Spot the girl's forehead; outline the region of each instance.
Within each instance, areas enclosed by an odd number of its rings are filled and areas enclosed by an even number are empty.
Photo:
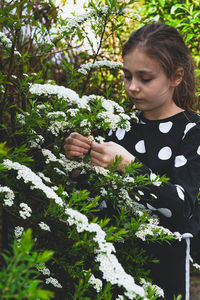
[[[143,72],[150,72],[155,73],[153,72],[158,72],[161,68],[160,62],[154,58],[153,58],[140,49],[136,48],[127,53],[123,58],[123,70],[126,71],[126,70],[131,71],[131,70]]]

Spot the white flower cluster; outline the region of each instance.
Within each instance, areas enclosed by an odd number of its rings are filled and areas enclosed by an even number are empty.
[[[145,241],[147,236],[158,236],[163,234],[167,236],[172,236],[176,239],[180,241],[181,241],[182,238],[180,233],[178,232],[172,232],[168,229],[158,225],[159,223],[159,219],[155,216],[152,218],[148,219],[148,222],[149,223],[140,225],[140,226],[137,232],[136,231],[136,236],[142,240]]]
[[[57,204],[61,206],[63,206],[63,202],[61,198],[49,187],[47,186],[43,183],[41,178],[37,175],[29,168],[16,162],[12,162],[11,160],[7,159],[3,161],[3,165],[8,169],[13,169],[18,171],[18,174],[17,179],[23,178],[24,182],[27,183],[29,182],[33,184],[32,189],[38,189],[42,191],[49,199],[54,199]]]
[[[12,47],[12,43],[10,39],[6,37],[6,35],[2,32],[0,32],[0,45],[4,47],[7,51],[10,51]],[[14,50],[14,54],[21,57],[21,54],[16,50]]]
[[[194,263],[193,266],[194,267],[199,271],[200,271],[200,265],[196,263]]]
[[[105,141],[105,138],[101,136],[97,136],[96,138],[95,136],[95,141],[96,141],[101,144],[102,143],[106,142]]]
[[[46,231],[51,231],[49,226],[45,223],[41,221],[38,225],[40,226],[40,228]]]
[[[47,268],[46,267],[44,263],[39,265],[41,266],[36,268],[38,269],[37,270],[44,275],[50,276],[50,270]]]
[[[162,183],[163,182],[159,180],[159,176],[154,173],[151,172],[150,176],[150,180],[151,180],[153,185],[158,186],[160,186]]]
[[[154,284],[149,283],[151,282],[146,282],[146,281],[143,277],[142,279],[141,277],[140,282],[145,290],[146,289],[151,285],[152,289],[154,290],[155,294],[156,295],[160,297],[164,298],[164,293],[163,289],[158,286]]]
[[[75,103],[79,101],[80,101],[80,99],[77,93],[74,91],[68,88],[66,88],[63,86],[54,85],[50,84],[31,84],[29,90],[31,94],[39,96],[43,95],[48,97],[53,95],[57,96],[57,97],[67,101],[70,100],[70,101]],[[45,109],[45,106],[44,107]]]
[[[38,172],[37,175],[41,178],[48,183],[51,183],[51,179],[50,178],[45,176],[42,172]]]
[[[20,216],[24,219],[25,219],[31,216],[32,210],[26,203],[20,203],[20,204],[19,206],[23,209],[19,211]]]
[[[81,66],[78,70],[79,73],[86,75],[88,74],[90,70],[95,69],[93,70],[98,69],[104,67],[106,67],[112,69],[121,69],[123,65],[121,62],[117,62],[105,60],[101,60],[103,61],[97,61],[93,63],[90,62],[86,64],[81,65]]]
[[[9,187],[5,186],[1,186],[0,184],[0,193],[5,193],[5,195],[3,201],[4,201],[4,205],[11,207],[14,203],[14,200],[13,202],[15,195],[14,197],[14,193]]]
[[[17,239],[21,237],[24,230],[24,228],[19,226],[15,227],[14,233],[16,238],[17,238]]]
[[[82,169],[82,174],[86,173],[85,172],[85,170],[91,171],[92,170],[96,172],[96,174],[100,174],[101,175],[106,176],[110,173],[109,170],[99,166],[94,166],[90,163],[87,163],[82,161],[80,162],[71,160],[62,154],[60,154],[60,158],[56,158],[56,157],[50,150],[46,149],[42,149],[42,154],[47,158],[45,162],[48,164],[50,162],[58,162],[63,168],[63,169],[66,173],[67,174],[73,170],[76,169]],[[63,172],[65,174],[63,171],[59,170],[59,172]]]
[[[46,284],[51,284],[55,287],[60,288],[62,288],[61,284],[58,281],[58,280],[52,277],[48,277],[50,278],[46,278]],[[50,274],[51,274],[49,269],[46,267],[44,263],[41,263],[43,264],[39,264],[41,265],[37,267],[37,269],[41,274],[45,275],[50,276]]]
[[[110,14],[112,13],[111,9],[107,6],[102,6],[104,7],[99,6],[96,9],[90,8],[85,9],[85,12],[76,16],[69,18],[68,18],[65,20],[69,23],[67,25],[61,26],[59,27],[59,31],[61,34],[65,32],[68,32],[77,28],[81,28],[79,27],[88,20],[91,20],[93,17],[98,16],[104,14]],[[126,12],[123,10],[119,13],[122,14]],[[115,12],[114,10],[113,13]]]
[[[65,121],[52,121],[50,125],[49,125],[47,129],[49,129],[47,130],[53,134],[53,135],[58,136],[60,132],[64,132],[67,130],[65,129],[69,127],[69,123]]]
[[[25,116],[26,115],[18,113],[16,117],[19,124],[22,125],[26,125],[26,121]]]
[[[114,300],[124,300],[125,299],[122,295],[118,295],[118,297]]]
[[[138,294],[144,298],[145,292],[140,286],[136,285],[133,278],[125,272],[121,265],[118,261],[116,257],[112,252],[116,252],[114,246],[110,243],[106,242],[105,238],[106,234],[105,233],[98,224],[92,223],[89,224],[87,217],[79,212],[74,210],[68,207],[65,211],[69,216],[67,221],[69,225],[76,225],[78,232],[88,231],[89,232],[93,232],[97,235],[92,239],[98,244],[98,248],[95,251],[97,255],[95,260],[99,263],[99,268],[103,274],[103,278],[113,284],[118,284],[116,285],[123,286],[126,290],[125,294],[129,299],[133,299],[134,295]]]
[[[29,140],[29,144],[30,148],[36,148],[41,149],[41,144],[45,143],[44,142],[44,139],[42,135],[36,135],[34,139],[33,140]]]
[[[87,20],[92,20],[95,16],[110,15],[108,16],[116,14],[121,15],[123,15],[128,12],[127,11],[126,9],[116,10],[116,8],[115,7],[111,9],[110,7],[106,5],[102,6],[97,5],[96,9],[92,8],[86,8],[84,13],[78,15],[70,18],[67,18],[66,21],[68,22],[67,25],[62,26],[61,25],[59,29],[60,33],[68,32],[77,28],[80,28],[80,25],[84,24]],[[57,27],[59,27],[58,24]]]
[[[43,156],[47,157],[46,161],[47,165],[49,162],[55,162],[59,160],[57,158],[50,150],[46,149],[42,149],[42,152]]]
[[[16,225],[14,232],[17,242],[17,246],[19,247],[20,245],[21,237],[23,233],[24,229],[23,227],[17,226]]]
[[[113,130],[115,130],[120,127],[126,131],[130,131],[130,119],[133,118],[124,113],[124,108],[114,101],[105,98],[101,96],[95,95],[84,96],[80,98],[77,93],[70,89],[60,86],[48,84],[33,84],[30,88],[30,94],[39,96],[42,95],[49,97],[50,96],[55,96],[62,100],[66,101],[67,108],[65,112],[61,111],[49,112],[50,108],[43,105],[37,105],[37,111],[40,116],[43,109],[43,113],[49,121],[48,129],[52,134],[57,136],[61,132],[65,132],[67,128],[71,128],[72,132],[73,130],[77,131],[76,126],[82,128],[84,134],[91,134],[91,131],[94,126],[90,119],[90,114],[94,112],[93,108],[101,103],[101,107],[96,113],[95,123],[95,127],[100,129],[104,126]],[[83,114],[84,119],[80,120],[79,124],[73,121],[73,117],[76,117],[79,113]],[[40,143],[44,141],[39,141],[32,142],[32,147],[36,147]],[[20,115],[19,120],[21,117],[21,122],[25,122]],[[87,118],[85,114],[87,114]]]
[[[196,263],[194,263],[193,259],[190,255],[190,260],[194,268],[196,268],[199,272],[200,270],[200,265]]]
[[[91,286],[92,284],[94,288],[97,292],[98,293],[101,291],[102,287],[102,281],[100,279],[96,278],[95,277],[92,273],[88,281],[89,284],[90,282]],[[85,272],[86,274],[86,271]]]
[[[62,288],[62,286],[58,281],[58,280],[52,277],[50,277],[46,279],[46,284],[51,284],[55,287],[60,288]]]
[[[131,300],[136,294],[138,294],[143,297],[145,293],[143,288],[135,284],[134,280],[131,276],[126,273],[118,261],[116,257],[111,253],[116,251],[114,247],[111,243],[106,242],[105,238],[106,234],[105,233],[98,224],[92,223],[89,224],[86,216],[79,212],[70,208],[66,208],[65,212],[68,217],[67,221],[69,225],[75,224],[78,232],[86,231],[90,232],[95,233],[93,240],[99,245],[95,252],[96,254],[96,261],[99,262],[99,268],[103,273],[103,278],[112,283],[117,285],[122,286],[126,289],[125,295]],[[39,176],[34,173],[27,167],[16,162],[13,162],[7,159],[3,161],[3,165],[9,169],[13,169],[18,171],[19,177],[23,179],[25,183],[32,182],[34,188],[40,189],[46,194],[47,198],[54,199],[57,204],[63,207],[63,202],[61,198],[50,188],[44,184]],[[56,279],[50,277],[46,279],[46,284],[50,283],[57,287],[61,288],[61,286]],[[28,206],[22,202],[20,206],[26,210],[26,212],[30,212]]]

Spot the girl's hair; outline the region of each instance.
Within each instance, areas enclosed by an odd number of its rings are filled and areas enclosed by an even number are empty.
[[[185,44],[182,37],[175,28],[165,24],[161,23],[155,23],[146,25],[139,29],[135,31],[131,34],[129,39],[124,45],[122,49],[122,56],[124,56],[135,48],[138,47],[143,51],[149,56],[157,60],[161,65],[164,71],[168,78],[173,79],[177,68],[182,67],[184,70],[184,75],[182,80],[180,84],[175,88],[173,98],[174,102],[180,107],[187,110],[191,110],[196,109],[197,103],[197,99],[195,95],[195,89],[194,64],[188,49]]]

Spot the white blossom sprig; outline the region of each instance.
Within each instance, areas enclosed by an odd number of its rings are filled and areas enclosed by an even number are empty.
[[[10,52],[12,47],[12,43],[10,39],[8,38],[7,37],[4,33],[0,31],[0,45],[4,47],[8,52]],[[14,54],[21,57],[21,55],[15,48],[14,53]]]
[[[135,235],[142,240],[145,241],[147,237],[152,236],[158,235],[162,236],[163,235],[168,236],[172,236],[176,239],[180,241],[181,241],[181,234],[178,232],[173,232],[173,233],[168,229],[164,227],[160,226],[158,226],[158,219],[154,217],[155,218],[149,219],[147,224],[141,224],[138,230],[139,231],[136,231]]]
[[[20,216],[24,219],[26,219],[30,217],[32,212],[32,209],[25,203],[20,203],[20,205],[19,205],[21,209],[19,212]]]
[[[42,221],[38,224],[40,228],[46,231],[51,231],[50,227],[45,223]]]
[[[122,130],[129,131],[131,127],[130,122],[131,119],[135,119],[135,115],[131,114],[129,115],[124,113],[123,107],[116,102],[98,95],[92,95],[79,97],[77,93],[70,89],[60,86],[48,84],[32,84],[29,90],[32,95],[38,97],[42,96],[51,97],[55,97],[59,99],[62,110],[52,111],[54,109],[50,104],[46,105],[36,105],[34,112],[38,114],[38,118],[45,120],[47,130],[57,137],[59,133],[66,133],[67,130],[76,131],[83,134],[92,134],[92,130],[95,128],[98,130],[104,129],[105,130],[110,129],[115,130],[118,128],[122,128]],[[30,117],[27,116],[27,123],[31,121]],[[18,120],[24,121],[21,115]]]
[[[17,241],[17,245],[19,248],[20,244],[21,238],[24,231],[24,227],[18,226],[16,226],[14,230],[15,237]]]
[[[103,286],[102,280],[101,280],[97,278],[92,274],[89,274],[90,276],[88,280],[88,284],[89,282],[97,292],[98,293],[102,290],[102,286]],[[87,274],[87,271],[84,271],[85,274]]]
[[[25,183],[32,183],[31,189],[38,189],[42,191],[43,191],[47,198],[52,199],[54,199],[56,204],[60,205],[61,207],[64,205],[62,199],[49,187],[44,184],[41,178],[37,175],[29,168],[17,162],[12,162],[11,160],[7,159],[3,161],[3,165],[8,169],[12,169],[16,170],[18,174],[16,178],[18,179],[22,178],[23,179]]]
[[[95,17],[97,16],[98,17],[100,16],[109,14],[110,16],[115,14],[122,15],[126,13],[126,11],[125,9],[121,10],[116,10],[116,8],[114,7],[112,8],[106,5],[104,6],[99,6],[95,8],[97,9],[91,8],[86,8],[84,13],[80,14],[76,16],[66,18],[65,21],[68,24],[64,25],[57,25],[60,34],[67,33],[77,29],[78,28],[82,25],[88,20],[90,20]]]
[[[66,222],[71,226],[74,225],[76,226],[78,232],[88,231],[96,234],[93,238],[94,242],[99,246],[95,250],[96,260],[99,264],[99,268],[103,274],[103,278],[113,284],[116,284],[125,288],[125,294],[130,300],[137,294],[143,297],[146,295],[143,288],[135,284],[134,280],[131,276],[126,273],[114,254],[111,253],[116,251],[113,244],[106,242],[105,238],[106,234],[97,223],[89,223],[87,217],[81,213],[77,211],[70,208],[66,208],[65,212],[68,217]],[[61,198],[50,188],[43,183],[41,178],[37,175],[29,168],[16,162],[7,159],[3,161],[3,165],[8,169],[15,169],[18,173],[17,179],[22,178],[25,183],[32,182],[32,188],[36,188],[43,191],[47,198],[53,199],[59,206],[63,207],[63,202]],[[46,284],[51,283],[55,286],[61,288],[61,286],[56,279],[50,277],[46,279]]]
[[[45,279],[45,283],[47,284],[51,284],[55,287],[60,288],[62,288],[62,286],[58,281],[58,280],[54,278],[51,275],[50,277],[51,273],[50,271],[43,262],[42,265],[41,263],[38,267],[37,265],[36,267],[39,272],[45,276],[49,276],[49,277]]]
[[[151,284],[152,283],[148,282],[143,278],[142,279],[141,277],[140,282],[142,285],[144,289],[149,289],[147,288],[151,285],[152,289],[154,290],[155,294],[156,295],[160,297],[164,298],[164,293],[163,289],[159,287],[159,286],[155,284]]]
[[[86,64],[81,65],[79,69],[78,68],[78,72],[84,75],[86,75],[88,74],[90,70],[95,70],[100,68],[105,67],[112,69],[121,69],[123,65],[121,62],[118,62],[106,60],[100,60],[102,61],[97,61],[93,63],[90,62]]]
[[[62,288],[62,286],[58,281],[58,280],[52,277],[48,277],[50,278],[46,278],[45,282],[47,283],[45,284],[51,284],[55,287],[60,288]]]
[[[193,267],[200,272],[200,265],[196,263],[194,263],[194,261],[192,257],[190,255],[190,260],[192,264]]]
[[[6,194],[5,195],[3,201],[4,201],[4,205],[11,207],[14,203],[14,200],[13,202],[15,195],[14,197],[14,193],[10,188],[6,186],[1,186],[0,184],[0,193]]]

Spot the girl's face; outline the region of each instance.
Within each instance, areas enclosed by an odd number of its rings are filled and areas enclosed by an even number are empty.
[[[168,117],[169,112],[173,115],[174,108],[178,108],[172,100],[172,96],[174,91],[174,82],[167,77],[161,66],[159,62],[145,54],[140,48],[136,48],[124,55],[124,65],[123,65],[125,89],[128,95],[136,107],[138,109],[143,111],[146,118],[151,119],[158,119]]]

